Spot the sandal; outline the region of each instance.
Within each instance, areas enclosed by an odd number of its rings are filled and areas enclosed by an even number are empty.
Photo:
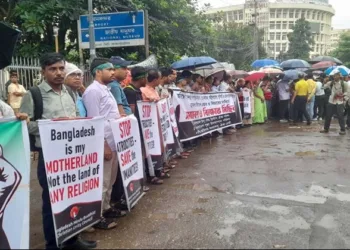
[[[163,171],[160,175],[160,178],[163,179],[169,179],[170,178],[170,174],[169,173],[165,173]]]
[[[101,217],[101,221],[93,226],[95,228],[105,230],[109,230],[115,228],[117,225],[118,224],[114,221],[110,219],[102,218]]]
[[[187,152],[183,152],[182,151],[181,156],[190,156],[192,154]]]
[[[169,163],[172,165],[177,165],[179,163],[177,161],[173,160],[172,159]]]
[[[152,185],[159,185],[163,184],[163,180],[158,179],[160,178],[154,177],[153,177],[150,182]]]

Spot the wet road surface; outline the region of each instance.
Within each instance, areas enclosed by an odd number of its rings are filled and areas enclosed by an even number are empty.
[[[171,172],[172,177],[161,186],[153,186],[127,217],[120,219],[118,227],[110,231],[96,231],[90,234],[84,233],[84,238],[98,240],[98,248],[350,248],[350,176],[349,172],[350,158],[350,135],[338,136],[338,126],[333,123],[330,135],[323,135],[318,132],[322,127],[314,123],[310,128],[302,124],[298,127],[271,123],[239,130],[236,134],[202,142],[188,160],[181,160],[177,168]],[[31,193],[31,247],[40,248],[44,247],[41,225],[41,192],[35,177],[36,170],[33,166]]]

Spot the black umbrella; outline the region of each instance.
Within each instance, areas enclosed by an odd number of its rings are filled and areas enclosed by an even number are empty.
[[[0,69],[2,69],[10,65],[12,60],[13,55],[18,38],[19,39],[21,32],[17,30],[2,22],[0,22]]]
[[[335,64],[340,65],[344,64],[338,59],[330,56],[320,56],[316,57],[309,61],[309,63],[314,64],[321,62],[323,62],[327,61],[337,63]]]

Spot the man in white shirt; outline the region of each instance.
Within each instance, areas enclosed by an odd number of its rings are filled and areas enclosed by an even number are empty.
[[[8,87],[8,102],[9,104],[13,109],[15,113],[18,113],[20,108],[22,99],[26,92],[25,87],[24,89],[23,85],[19,84],[17,75],[13,76],[11,76],[11,82],[9,86]]]
[[[316,85],[315,100],[314,113],[317,118],[317,120],[322,120],[324,116],[324,110],[326,99],[324,88],[319,76],[317,76],[315,77]]]

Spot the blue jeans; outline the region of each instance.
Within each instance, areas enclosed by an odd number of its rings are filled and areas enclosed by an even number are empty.
[[[311,119],[313,119],[314,115],[314,108],[315,100],[315,96],[313,96],[310,101],[308,104],[307,102],[306,109]],[[305,116],[304,119],[306,119]]]

